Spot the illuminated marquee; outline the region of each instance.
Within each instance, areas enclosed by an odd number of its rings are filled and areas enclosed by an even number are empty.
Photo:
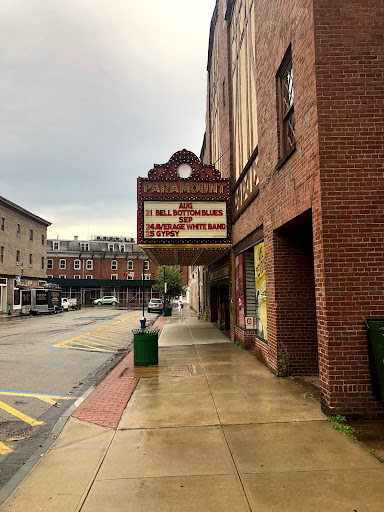
[[[216,239],[223,239],[227,238],[227,215],[226,202],[210,201],[173,202],[169,201],[144,201],[144,238],[149,239],[155,239],[171,237],[177,239],[199,239],[203,238]]]
[[[174,154],[166,165],[155,165],[146,178],[138,178],[138,243],[144,247],[164,246],[170,244],[179,246],[208,244],[212,246],[222,247],[230,245],[230,181],[221,177],[219,171],[212,166],[202,164],[196,155],[183,149]]]

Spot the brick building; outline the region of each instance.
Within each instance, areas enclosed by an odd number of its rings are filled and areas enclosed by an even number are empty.
[[[45,280],[46,250],[47,228],[51,223],[0,196],[0,314],[7,314],[9,304],[12,312],[21,310],[19,285],[23,284],[33,286],[37,286],[40,280]]]
[[[229,256],[209,267],[207,273],[211,320],[219,314],[230,315],[232,340],[239,340],[273,371],[278,371],[284,353],[294,375],[319,375],[322,407],[325,412],[372,416],[383,414],[383,406],[372,384],[364,319],[384,316],[383,152],[383,52],[382,25],[384,6],[382,0],[294,0],[290,2],[263,0],[217,0],[211,24],[208,58],[208,85],[206,131],[201,157],[206,164],[213,164],[232,181],[232,227],[233,247]]]
[[[69,297],[76,297],[84,304],[92,304],[93,300],[104,295],[115,295],[118,299],[120,305],[135,306],[142,304],[142,281],[144,272],[145,304],[153,297],[159,297],[151,288],[155,283],[155,274],[157,268],[137,245],[134,238],[106,236],[93,236],[88,240],[84,241],[80,240],[75,235],[74,240],[60,240],[51,239],[47,241],[47,250],[46,273],[47,280],[60,285],[65,295]]]

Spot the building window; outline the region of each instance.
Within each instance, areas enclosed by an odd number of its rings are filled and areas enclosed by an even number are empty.
[[[41,267],[44,271],[45,267],[45,259],[46,258],[42,257],[41,262]]]
[[[150,274],[144,274],[144,280],[150,280],[151,277]]]
[[[5,218],[3,217],[1,217],[1,231],[4,231],[5,229]]]
[[[125,245],[119,245],[119,251],[121,252],[125,252]]]
[[[53,242],[53,250],[59,250],[60,248],[60,242]]]
[[[93,275],[87,275],[86,278],[88,280],[93,279]]]
[[[47,280],[49,278],[53,278],[53,275],[46,275]]]
[[[19,264],[20,262],[20,251],[18,250],[16,250],[16,263]]]
[[[32,261],[33,255],[31,254],[29,254],[29,266],[32,267]]]
[[[66,260],[64,259],[60,259],[59,264],[59,268],[62,269],[66,269]]]
[[[78,259],[74,261],[74,270],[80,270],[81,268],[81,260],[78,260]]]
[[[41,238],[42,242],[42,245],[46,244],[45,243],[45,236],[46,235],[42,234],[42,240]]]
[[[29,236],[30,241],[33,241],[33,231],[34,230],[30,229],[30,238]]]
[[[81,243],[81,246],[80,244],[81,251],[89,251],[89,244],[87,243]]]
[[[149,270],[149,261],[147,260],[145,261],[144,262],[144,270]]]
[[[96,299],[96,290],[91,290],[90,293],[90,299]]]
[[[2,245],[0,248],[0,263],[4,263],[4,248]]]
[[[112,260],[111,263],[111,270],[117,270],[117,260]]]
[[[20,224],[17,224],[16,227],[16,233],[17,237],[20,237],[21,231],[21,229]]]
[[[114,244],[108,244],[108,250],[109,252],[113,252],[114,250]]]
[[[285,157],[295,146],[295,127],[294,104],[294,96],[293,77],[292,60],[291,47],[290,45],[277,73],[276,78],[277,87],[278,109],[278,127],[279,149],[279,155],[280,159]]]
[[[111,280],[117,280],[118,278],[118,274],[112,274],[111,276]]]
[[[47,269],[53,269],[53,259],[47,259]]]
[[[66,279],[66,275],[59,275],[59,278],[64,279]]]
[[[133,261],[131,260],[130,259],[127,263],[127,270],[133,270]]]
[[[74,275],[74,279],[80,279],[80,275]]]
[[[86,263],[86,269],[89,270],[93,270],[93,260],[87,260]]]
[[[127,274],[127,280],[134,280],[134,274],[133,272],[129,274]]]

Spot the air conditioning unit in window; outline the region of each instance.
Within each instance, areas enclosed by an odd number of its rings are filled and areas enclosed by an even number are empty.
[[[16,262],[16,266],[19,266],[21,264],[18,262]]]

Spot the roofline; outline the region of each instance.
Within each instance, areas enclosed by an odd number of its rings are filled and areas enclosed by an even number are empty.
[[[51,225],[52,223],[34,214],[23,208],[12,202],[1,196],[0,197],[0,204],[2,204],[22,214],[23,215],[47,226],[47,227]]]

